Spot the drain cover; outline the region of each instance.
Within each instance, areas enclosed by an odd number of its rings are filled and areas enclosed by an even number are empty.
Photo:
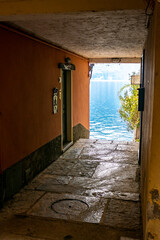
[[[89,207],[89,205],[85,202],[81,200],[77,199],[62,199],[57,201],[56,201],[52,203],[51,208],[53,211],[59,214],[72,215],[78,215],[82,212],[86,211]]]

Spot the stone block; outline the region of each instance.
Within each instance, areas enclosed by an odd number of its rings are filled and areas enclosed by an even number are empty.
[[[82,138],[87,139],[89,138],[89,130],[85,128],[82,124],[78,123],[80,124],[77,124],[77,125],[73,127],[73,140],[75,143],[78,139]]]
[[[108,208],[105,214],[105,224],[108,226],[116,228],[127,229],[136,230],[140,230],[140,224],[141,220],[140,213],[140,203],[138,202],[128,201],[118,200],[112,199],[109,203]]]
[[[31,215],[36,216],[56,219],[75,220],[73,221],[83,222],[98,223],[102,220],[101,219],[105,205],[106,203],[107,205],[107,200],[91,197],[79,196],[68,194],[60,194],[46,193],[27,213],[27,215]]]
[[[54,139],[50,142],[46,144],[29,155],[14,165],[4,171],[2,176],[0,177],[4,180],[0,182],[0,196],[2,196],[0,199],[0,206],[2,206],[4,201],[8,199],[13,195],[18,192],[21,188],[31,180],[41,171],[60,156],[61,152],[61,136],[58,136],[58,137]]]

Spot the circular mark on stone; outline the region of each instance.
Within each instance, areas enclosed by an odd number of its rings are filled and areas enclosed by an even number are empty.
[[[89,207],[89,205],[85,202],[81,200],[77,199],[61,199],[56,201],[51,204],[51,208],[55,213],[67,215],[78,215],[82,212],[86,211]]]

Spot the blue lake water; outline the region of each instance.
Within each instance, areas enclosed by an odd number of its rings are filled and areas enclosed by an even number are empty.
[[[90,84],[90,138],[99,139],[130,141],[134,140],[133,139],[133,132],[128,132],[126,123],[121,119],[118,111],[120,106],[120,101],[118,95],[119,89],[127,83],[123,81],[92,81],[91,79]]]

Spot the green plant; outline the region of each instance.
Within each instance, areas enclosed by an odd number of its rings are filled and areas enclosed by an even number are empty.
[[[121,103],[120,109],[119,110],[120,116],[123,120],[127,122],[127,127],[128,131],[137,128],[139,128],[140,122],[140,115],[138,111],[138,93],[137,88],[140,86],[136,85],[131,85],[129,84],[122,87],[119,92],[119,96]]]

